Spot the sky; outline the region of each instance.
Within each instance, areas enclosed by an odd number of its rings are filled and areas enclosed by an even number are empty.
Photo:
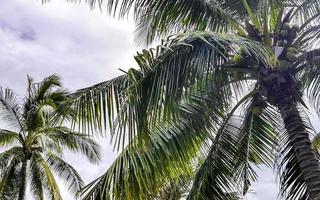
[[[135,66],[133,56],[141,47],[134,42],[134,22],[125,20],[119,22],[109,17],[103,12],[92,10],[85,4],[66,3],[62,0],[51,0],[51,3],[41,4],[41,0],[0,0],[0,86],[13,88],[22,98],[25,93],[27,73],[37,81],[54,73],[61,75],[65,87],[72,91],[115,77],[121,73],[118,69],[127,69]],[[112,162],[117,154],[113,151],[108,138],[99,138],[99,142],[103,148],[103,159],[99,165],[93,165],[77,154],[65,153],[65,160],[75,167],[87,183],[102,174]],[[247,200],[272,200],[277,198],[277,188],[275,176],[271,170],[262,168],[259,172],[259,182],[253,185],[252,193],[248,195]],[[65,200],[70,200],[74,199],[64,187],[64,183],[59,180],[59,186]],[[33,200],[29,193],[26,200]]]

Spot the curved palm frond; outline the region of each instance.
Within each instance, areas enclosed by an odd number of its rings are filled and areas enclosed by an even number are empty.
[[[189,30],[206,30],[218,32],[238,31],[242,35],[246,34],[242,26],[245,19],[249,17],[252,19],[257,26],[256,28],[260,28],[262,23],[260,21],[268,9],[282,8],[287,1],[281,0],[265,0],[261,1],[253,0],[244,0],[240,1],[230,0],[213,0],[209,1],[203,0],[178,0],[174,1],[160,0],[129,0],[125,1],[115,0],[87,0],[86,2],[92,7],[90,8],[98,7],[102,10],[106,7],[107,12],[113,16],[118,15],[122,17],[133,11],[134,17],[137,22],[137,37],[143,39],[143,42],[151,43],[156,38],[160,38],[175,33],[180,33]],[[81,2],[78,0],[71,0],[74,2]],[[43,2],[47,2],[49,0],[43,0]]]
[[[180,33],[189,30],[208,30],[218,32],[236,30],[243,32],[242,25],[237,22],[236,18],[240,17],[235,13],[231,13],[229,9],[223,9],[218,1],[188,0],[168,1],[163,0],[159,1],[147,1],[143,4],[137,3],[135,11],[137,10],[135,18],[138,23],[136,30],[136,37],[144,42],[151,43],[154,39],[169,35],[176,33]]]
[[[301,81],[300,84],[301,87],[306,94],[306,97],[315,110],[319,115],[320,111],[319,109],[320,105],[320,98],[319,100],[320,95],[319,91],[320,87],[320,55],[320,51],[319,49],[315,49],[304,53],[297,58],[298,59],[297,63],[298,62],[302,64],[298,67],[299,71],[297,75]]]
[[[15,142],[13,141],[17,141],[21,142],[21,135],[18,135],[20,134],[9,130],[1,129],[0,130],[0,146],[3,147],[7,145],[12,144]]]
[[[238,199],[239,195],[237,192],[237,189],[233,181],[232,170],[232,155],[234,154],[232,146],[227,148],[223,148],[223,142],[230,141],[228,142],[234,141],[231,134],[226,134],[226,130],[222,129],[229,129],[230,131],[231,126],[223,125],[219,132],[217,132],[217,135],[213,143],[205,160],[201,166],[197,171],[192,187],[188,195],[188,199],[213,199],[221,200],[234,199]],[[225,134],[220,134],[222,130]]]
[[[150,132],[150,136],[148,145],[144,147],[139,146],[139,142],[135,139],[135,145],[126,147],[103,176],[89,184],[84,191],[84,199],[110,198],[110,196],[116,199],[145,199],[147,196],[156,194],[158,190],[164,183],[163,181],[177,177],[184,172],[186,167],[193,161],[206,141],[210,136],[208,131],[212,130],[222,116],[222,111],[225,106],[222,98],[217,98],[220,93],[215,90],[216,86],[211,86],[211,89],[189,95],[181,102],[179,115],[175,121],[168,121],[164,124],[159,122]],[[208,95],[215,95],[216,98],[209,98]],[[204,115],[205,111],[212,114]]]
[[[291,18],[296,18],[296,22],[300,23],[301,24],[305,23],[307,21],[318,13],[319,13],[320,9],[320,5],[319,1],[313,0],[299,0],[297,1],[293,0],[289,0],[288,2],[289,6],[294,8],[295,9],[293,13],[292,14]]]
[[[234,123],[234,127],[238,129],[238,134],[236,134],[236,141],[234,145],[236,150],[236,154],[233,158],[235,162],[235,170],[233,174],[236,180],[240,182],[242,186],[242,194],[245,195],[248,191],[251,185],[251,183],[257,180],[257,175],[254,169],[260,165],[265,165],[272,168],[275,157],[276,153],[275,153],[277,142],[277,135],[273,127],[270,123],[269,118],[269,113],[271,108],[264,108],[260,107],[261,100],[253,98],[248,107],[246,114],[243,119],[238,120],[238,127]]]
[[[10,89],[9,88],[3,89],[1,86],[0,88],[0,107],[1,119],[6,122],[8,122],[10,126],[11,126],[19,131],[22,131],[23,129],[22,123],[21,120],[21,109],[15,93]]]
[[[44,186],[43,185],[44,182],[43,177],[44,179],[43,173],[39,170],[41,170],[38,165],[36,161],[34,155],[30,160],[30,189],[32,193],[35,200],[44,200],[45,196]]]
[[[32,155],[34,160],[30,162],[34,162],[35,166],[36,164],[38,168],[40,173],[41,173],[41,178],[44,184],[42,185],[46,191],[46,196],[53,200],[62,200],[61,194],[58,186],[54,176],[52,173],[50,168],[46,162],[40,154],[36,153]]]
[[[178,107],[177,103],[182,96],[192,90],[201,89],[207,82],[220,80],[220,85],[226,85],[233,80],[234,72],[244,72],[252,70],[246,66],[231,66],[227,64],[231,55],[242,48],[244,52],[269,67],[272,61],[270,54],[263,46],[258,43],[238,36],[224,35],[208,32],[196,32],[179,35],[165,42],[155,50],[138,55],[136,59],[140,67],[140,71],[132,69],[125,75],[102,84],[78,91],[74,96],[75,100],[74,104],[77,115],[80,116],[80,120],[84,129],[100,127],[105,123],[107,117],[112,123],[111,130],[118,148],[127,141],[131,141],[138,134],[139,138],[148,138],[148,129],[153,126],[156,121],[160,119],[164,120],[173,119]],[[194,88],[195,82],[201,88]],[[123,131],[127,131],[126,137]],[[241,77],[245,79],[249,77]]]
[[[22,160],[24,156],[23,149],[20,147],[13,147],[9,149],[4,151],[5,152],[0,153],[0,168],[1,170],[7,167],[8,163],[13,159],[14,160]]]
[[[46,121],[50,112],[55,114],[54,116],[50,116],[50,123],[59,122],[67,117],[72,115],[72,110],[69,108],[65,109],[61,109],[62,104],[67,100],[67,95],[68,95],[67,91],[60,89],[52,90],[56,87],[61,87],[62,85],[60,78],[58,75],[55,74],[44,78],[44,80],[38,83],[34,83],[32,79],[28,75],[28,84],[29,82],[28,91],[28,95],[25,100],[24,107],[25,123],[30,132],[44,125],[44,123],[49,123]],[[59,113],[56,112],[59,111]]]
[[[94,163],[98,163],[100,160],[101,155],[100,154],[100,145],[90,138],[87,135],[76,132],[71,131],[69,128],[65,127],[51,127],[49,128],[44,128],[39,131],[40,133],[40,137],[43,143],[46,144],[48,138],[49,140],[48,144],[49,143],[53,141],[54,145],[53,144],[52,148],[57,151],[60,152],[61,149],[66,148],[71,151],[75,152],[79,152],[86,156],[90,162]],[[41,133],[47,133],[43,135]]]
[[[33,85],[34,91],[34,97],[33,97],[35,101],[39,101],[43,99],[44,99],[45,95],[54,87],[60,87],[62,86],[61,79],[57,74],[53,74],[43,79],[44,80],[37,84],[35,84]]]
[[[273,158],[275,154],[274,150],[276,143],[276,137],[271,125],[268,121],[269,115],[267,111],[260,113],[256,113],[255,107],[260,106],[255,98],[254,91],[247,95],[234,106],[220,127],[216,135],[206,159],[201,166],[198,171],[191,190],[187,199],[237,199],[246,194],[251,184],[251,181],[255,181],[257,177],[253,167],[261,164],[272,165]],[[250,99],[252,99],[249,105],[249,109],[245,109],[247,113],[244,117],[237,117],[235,112]]]
[[[13,158],[5,169],[3,170],[4,172],[5,173],[1,174],[0,191],[0,198],[5,200],[9,200],[17,197],[19,192],[17,188],[14,184],[19,183],[19,176],[18,169],[20,161],[18,159],[14,158]]]
[[[298,36],[293,43],[294,46],[298,46],[301,48],[305,48],[309,47],[309,48],[313,46],[319,42],[320,38],[320,33],[319,28],[320,30],[320,25],[314,25],[316,26],[311,26],[304,29],[300,31]]]
[[[68,190],[72,191],[77,197],[77,193],[84,185],[84,183],[77,171],[70,165],[64,161],[64,160],[52,153],[48,152],[46,154],[46,161],[51,168],[66,182],[68,189]]]
[[[281,180],[282,178],[281,185],[281,195],[284,196],[284,199],[290,199],[294,200],[299,199],[303,199],[305,200],[309,199],[309,195],[306,191],[306,186],[300,169],[299,168],[298,163],[294,155],[294,152],[292,148],[288,148],[282,161],[282,165],[285,166],[281,175]]]

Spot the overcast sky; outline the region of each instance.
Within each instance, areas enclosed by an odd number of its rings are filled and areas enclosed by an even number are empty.
[[[59,0],[53,0],[48,4],[42,5],[40,0],[0,0],[0,85],[14,89],[22,97],[25,93],[27,73],[38,81],[46,76],[56,73],[62,76],[64,84],[69,90],[73,90],[88,86],[111,78],[120,74],[118,68],[126,69],[135,66],[133,56],[137,49],[141,48],[136,46],[133,40],[134,24],[127,21],[118,22],[110,18],[104,13],[97,11],[92,11],[85,4],[77,5]],[[67,153],[65,159],[75,167],[87,182],[101,175],[111,163],[116,154],[112,152],[112,147],[107,139],[99,139],[103,147],[103,159],[99,166],[92,165],[80,156]],[[253,193],[247,198],[251,200],[271,200],[276,199],[277,191],[275,183],[275,177],[270,169],[261,173],[259,182],[252,189]],[[59,182],[60,188],[65,200],[71,200],[75,199],[64,189],[63,183]],[[32,200],[29,194],[27,200]]]

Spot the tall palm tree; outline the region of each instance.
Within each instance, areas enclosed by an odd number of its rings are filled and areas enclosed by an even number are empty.
[[[320,199],[320,166],[311,144],[312,130],[306,110],[313,108],[319,113],[320,60],[319,37],[320,2],[315,0],[213,0],[209,1],[201,0],[88,0],[91,6],[107,7],[108,12],[122,16],[133,10],[137,25],[138,38],[150,43],[169,34],[175,34],[163,41],[156,49],[146,50],[135,56],[139,69],[131,69],[123,75],[112,80],[81,90],[75,94],[77,112],[82,129],[94,128],[101,130],[107,127],[108,118],[116,148],[123,151],[103,176],[90,184],[85,192],[85,199],[111,198],[116,199],[145,199],[148,193],[153,193],[163,186],[164,177],[174,178],[179,175],[184,165],[192,165],[194,158],[201,154],[206,156],[195,177],[188,199],[225,199],[238,198],[246,194],[252,182],[257,179],[254,166],[264,164],[277,167],[281,182],[280,187],[282,196],[287,199]]]
[[[65,149],[70,150],[76,153],[81,153],[94,163],[98,163],[100,156],[98,144],[87,136],[80,133],[74,132],[62,124],[66,119],[72,116],[72,110],[67,108],[63,109],[59,109],[68,99],[68,92],[62,89],[60,79],[57,75],[53,75],[46,78],[41,83],[34,83],[32,79],[28,77],[28,83],[27,94],[23,101],[19,101],[11,89],[0,89],[0,115],[4,121],[8,122],[8,129],[0,129],[0,147],[4,151],[0,153],[0,199],[7,200],[11,200],[16,199],[21,200],[25,199],[25,192],[27,184],[30,183],[30,189],[35,199],[42,200],[46,197],[53,200],[59,200],[63,199],[59,190],[54,173],[65,181],[68,189],[76,195],[84,183],[77,171],[69,164],[63,160],[62,156]]]

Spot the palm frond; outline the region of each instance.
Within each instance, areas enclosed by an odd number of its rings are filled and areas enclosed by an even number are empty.
[[[48,164],[53,170],[55,172],[64,180],[67,185],[67,189],[73,192],[75,196],[77,196],[77,192],[84,186],[84,183],[77,171],[70,165],[64,161],[64,160],[52,153],[48,152],[46,154],[46,161]]]
[[[224,118],[217,131],[215,137],[212,141],[212,144],[206,158],[198,170],[194,181],[191,189],[188,196],[188,199],[219,199],[223,200],[230,199],[238,199],[237,189],[234,183],[233,177],[232,173],[234,169],[233,161],[233,157],[236,151],[233,145],[235,141],[235,137],[231,132],[238,130],[230,123],[234,120],[233,116],[239,107],[252,97],[256,92],[252,91],[241,99]]]
[[[320,11],[320,5],[319,1],[313,0],[300,0],[294,1],[296,0],[290,0],[289,2],[289,6],[294,8],[295,9],[293,13],[292,14],[291,18],[295,18],[298,22],[298,23],[302,24],[305,22]]]
[[[43,173],[40,171],[41,169],[38,165],[38,164],[34,156],[32,156],[30,160],[30,168],[29,166],[30,172],[29,174],[30,178],[30,189],[33,195],[33,198],[35,198],[35,200],[44,200],[45,196],[45,193],[43,185],[44,181],[43,179],[44,177]]]
[[[277,136],[275,131],[270,123],[268,119],[269,111],[272,108],[264,108],[261,104],[261,100],[257,98],[253,97],[246,110],[245,115],[243,119],[239,118],[239,122],[236,123],[232,126],[236,129],[238,129],[238,133],[236,133],[237,130],[233,131],[236,136],[235,140],[236,144],[234,144],[236,150],[236,154],[234,155],[235,167],[233,174],[236,180],[243,184],[241,188],[243,196],[247,193],[251,185],[251,183],[257,180],[257,175],[255,171],[255,168],[263,164],[271,168],[276,154]]]
[[[35,101],[38,101],[44,98],[45,95],[54,87],[60,87],[62,86],[61,79],[56,73],[45,78],[39,83],[35,83],[34,86],[35,90],[34,93],[34,97],[33,97]]]
[[[130,141],[139,133],[139,138],[147,138],[148,129],[154,125],[153,123],[160,118],[165,119],[174,119],[174,114],[178,108],[177,103],[184,93],[189,93],[196,82],[201,87],[206,84],[200,84],[212,80],[216,81],[220,80],[220,85],[229,83],[234,71],[249,70],[240,67],[224,66],[230,59],[230,55],[242,48],[244,52],[265,65],[270,67],[270,55],[266,49],[258,43],[238,36],[224,35],[208,32],[194,32],[180,35],[170,39],[155,50],[145,54],[141,54],[137,59],[140,63],[141,71],[131,69],[128,74],[99,85],[79,91],[75,95],[75,104],[76,110],[82,121],[83,126],[93,128],[101,126],[108,116],[114,122],[111,128],[112,134],[116,139],[115,144],[121,144]],[[146,68],[145,63],[151,65]],[[127,134],[123,134],[126,130]]]
[[[11,126],[19,131],[23,130],[22,122],[21,117],[21,109],[19,105],[19,103],[15,94],[12,90],[8,88],[4,89],[0,86],[0,112],[1,118],[3,121],[8,122],[10,126]]]
[[[320,25],[316,24],[318,25],[311,26],[300,31],[298,37],[294,40],[293,45],[294,46],[298,46],[301,48],[306,48],[311,47],[311,48],[320,41]]]
[[[4,147],[5,146],[10,144],[14,144],[14,141],[20,141],[21,143],[21,139],[19,134],[15,132],[9,130],[1,129],[0,130],[0,146]]]
[[[8,165],[5,169],[0,172],[2,172],[1,176],[0,189],[0,198],[4,200],[9,200],[18,196],[18,191],[16,187],[15,186],[16,183],[19,183],[19,177],[18,168],[20,161],[17,159],[12,159]]]
[[[320,95],[319,91],[320,87],[320,67],[319,69],[320,63],[320,53],[319,49],[315,49],[308,52],[306,52],[299,57],[298,58],[298,62],[303,63],[298,67],[299,69],[297,76],[298,80],[300,80],[300,86],[301,88],[305,93],[308,101],[318,114],[320,113],[319,106],[320,108]]]
[[[34,154],[33,155],[35,160],[34,161],[37,165],[40,173],[42,174],[41,178],[44,184],[42,184],[42,185],[46,191],[46,196],[54,200],[61,200],[63,199],[61,196],[58,185],[52,172],[51,171],[50,167],[48,166],[46,162],[40,154],[36,153]]]
[[[275,150],[277,138],[272,126],[269,122],[270,112],[270,108],[263,108],[266,106],[261,105],[261,100],[257,99],[257,93],[253,91],[242,98],[233,108],[225,118],[216,135],[206,159],[198,171],[188,198],[191,199],[237,199],[246,194],[250,186],[252,181],[255,181],[257,177],[253,167],[263,164],[271,166],[275,155]],[[235,115],[237,110],[245,113],[243,117]],[[261,110],[259,114],[255,109],[258,105]],[[241,105],[244,105],[244,110],[239,110]]]
[[[164,183],[161,181],[161,177],[169,177],[176,176],[185,168],[186,162],[189,162],[198,152],[203,139],[201,133],[197,134],[188,130],[189,133],[183,133],[182,131],[187,128],[183,127],[179,127],[168,129],[163,126],[155,136],[150,138],[149,145],[146,149],[134,148],[132,147],[124,149],[123,151],[108,169],[104,175],[89,185],[85,193],[84,199],[93,199],[111,196],[115,199],[143,199],[151,193],[156,193],[159,187]]]
[[[100,161],[100,145],[90,138],[87,135],[72,131],[66,127],[52,127],[48,128],[45,128],[40,130],[40,135],[42,142],[46,143],[46,139],[50,139],[49,143],[53,141],[55,145],[51,147],[56,149],[59,152],[61,148],[66,148],[71,151],[75,152],[79,152],[86,156],[90,162],[97,163]],[[46,134],[41,134],[41,133],[45,133]]]
[[[23,148],[15,146],[9,149],[4,151],[5,152],[0,153],[0,170],[1,170],[7,167],[8,163],[13,159],[17,160],[21,160],[25,157],[24,156]]]
[[[135,18],[138,23],[136,30],[136,37],[143,42],[150,43],[157,38],[163,38],[163,36],[167,36],[172,34],[179,33],[189,30],[208,30],[218,32],[234,30],[232,31],[238,30],[243,31],[241,24],[237,22],[236,18],[240,17],[235,13],[231,13],[229,9],[223,9],[218,1],[188,0],[169,1],[162,0],[158,1],[146,1],[142,3],[136,3]]]
[[[208,131],[214,128],[214,125],[221,116],[224,105],[223,101],[216,89],[212,90],[209,89],[202,92],[194,93],[187,96],[185,100],[181,102],[179,115],[175,121],[168,121],[164,123],[159,123],[152,129],[148,145],[142,148],[137,139],[135,145],[126,147],[103,176],[89,184],[84,191],[84,199],[89,199],[108,198],[111,196],[116,199],[144,199],[147,195],[156,194],[163,184],[163,180],[174,178],[181,174],[188,165],[195,157],[199,152],[205,141],[209,138]],[[216,95],[216,98],[208,98],[209,95]],[[203,113],[211,113],[207,115]]]
[[[228,126],[227,124],[222,126],[215,139],[205,160],[201,166],[198,170],[194,180],[193,185],[188,195],[188,199],[192,200],[203,199],[214,199],[221,200],[234,199],[238,199],[239,197],[236,186],[234,183],[232,171],[233,171],[233,161],[234,149],[231,145],[233,141],[235,142],[234,138],[232,137],[232,133],[227,131],[232,131],[232,126]],[[229,144],[228,148],[224,148]]]

